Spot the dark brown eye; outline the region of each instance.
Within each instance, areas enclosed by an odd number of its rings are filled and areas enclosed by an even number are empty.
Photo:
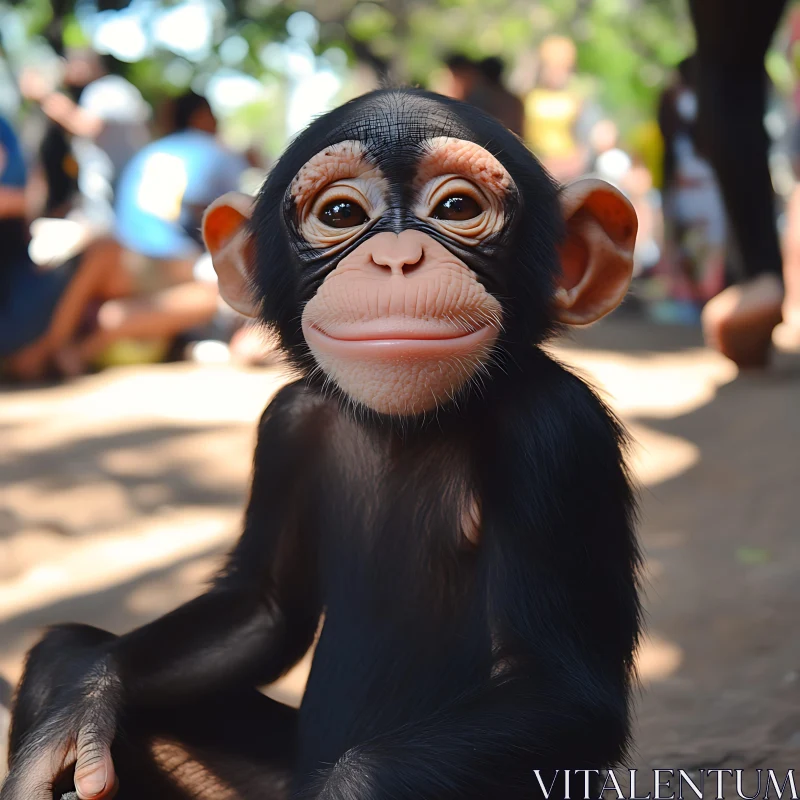
[[[359,226],[363,224],[367,221],[367,215],[364,209],[355,202],[351,200],[342,199],[332,201],[325,206],[319,214],[319,219],[326,225],[330,227],[339,229]]]
[[[435,219],[451,221],[462,221],[472,219],[478,216],[482,213],[482,209],[476,200],[467,195],[452,195],[437,205],[433,212],[432,217]]]

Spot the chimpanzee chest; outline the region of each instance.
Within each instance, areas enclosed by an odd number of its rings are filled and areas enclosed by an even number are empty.
[[[393,449],[394,441],[364,439],[359,459],[334,473],[339,477],[328,484],[326,501],[333,510],[321,524],[320,573],[325,609],[325,623],[317,648],[301,714],[300,770],[314,771],[336,761],[347,749],[407,724],[421,722],[454,699],[480,687],[491,673],[491,647],[480,582],[480,549],[464,535],[464,507],[471,488],[464,455],[454,442],[437,442],[429,461],[417,461],[414,471],[406,469],[405,451]]]

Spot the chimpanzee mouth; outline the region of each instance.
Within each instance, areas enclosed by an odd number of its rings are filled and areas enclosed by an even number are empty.
[[[303,324],[304,334],[309,345],[342,357],[391,357],[401,355],[427,357],[449,356],[471,353],[484,344],[489,343],[497,336],[498,330],[494,325],[487,323],[480,324],[439,320],[423,320],[404,318],[386,318],[356,323],[329,325]]]

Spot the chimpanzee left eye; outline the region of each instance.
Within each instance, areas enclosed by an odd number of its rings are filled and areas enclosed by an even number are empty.
[[[345,199],[339,199],[331,202],[326,205],[319,214],[319,218],[325,225],[335,228],[343,228],[356,227],[365,223],[368,218],[366,211],[359,205],[353,201]]]
[[[451,221],[462,221],[472,219],[478,216],[482,213],[482,208],[476,200],[467,195],[452,195],[438,204],[434,210],[431,216],[435,219]]]

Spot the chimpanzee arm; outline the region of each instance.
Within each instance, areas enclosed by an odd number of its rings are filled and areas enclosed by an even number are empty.
[[[308,405],[309,401],[297,385],[284,388],[265,410],[259,426],[250,499],[246,513],[244,532],[210,591],[161,618],[117,639],[110,650],[110,665],[123,686],[125,702],[135,706],[178,702],[205,692],[231,686],[272,682],[299,660],[311,644],[320,615],[314,575],[316,559],[313,543],[308,540],[299,512],[310,444]]]
[[[482,567],[488,619],[497,648],[494,674],[484,689],[422,721],[349,750],[334,767],[319,797],[352,800],[435,797],[439,800],[533,797],[540,794],[534,770],[603,768],[623,756],[628,736],[628,697],[640,612],[637,596],[638,554],[632,529],[634,503],[621,456],[622,431],[591,390],[548,358],[537,366],[533,382],[498,415],[493,443],[485,454],[487,482],[483,489]],[[543,772],[545,787],[552,780]]]
[[[252,488],[243,535],[230,557],[226,569],[207,593],[166,616],[118,638],[91,628],[83,632],[81,645],[72,644],[67,652],[56,651],[57,681],[46,681],[34,670],[26,669],[19,693],[12,742],[16,741],[8,777],[0,792],[2,800],[42,800],[52,795],[52,783],[62,771],[75,763],[75,786],[86,796],[109,798],[113,790],[115,772],[110,750],[121,712],[197,700],[205,693],[270,682],[298,661],[311,643],[320,613],[315,576],[316,553],[299,510],[306,478],[313,465],[308,460],[320,414],[309,413],[311,400],[298,385],[282,389],[267,409],[260,423]],[[65,631],[55,628],[41,644],[51,646]]]

